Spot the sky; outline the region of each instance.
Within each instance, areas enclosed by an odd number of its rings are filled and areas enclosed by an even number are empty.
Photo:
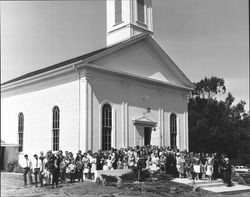
[[[153,0],[153,16],[154,38],[192,82],[197,82],[206,77],[216,76],[224,79],[227,90],[227,92],[231,92],[236,99],[235,103],[243,99],[247,103],[246,110],[249,110],[249,19],[248,0]],[[1,8],[1,83],[6,81],[41,68],[43,68],[106,46],[106,4],[105,0],[86,0],[84,1],[18,1],[0,2]]]

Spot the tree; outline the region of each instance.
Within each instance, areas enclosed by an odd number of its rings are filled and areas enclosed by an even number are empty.
[[[233,106],[233,103],[235,99],[231,93],[229,92],[226,99],[223,101],[219,101],[216,99],[216,95],[227,92],[223,79],[215,77],[207,78],[195,84],[197,88],[191,93],[188,105],[189,115],[189,127],[190,151],[197,152],[220,152],[227,153],[232,158],[239,158],[244,162],[250,163],[250,146],[249,148],[250,140],[250,119],[249,114],[246,114],[244,107],[246,103],[242,101]]]
[[[193,96],[198,96],[200,97],[209,99],[214,97],[216,94],[220,93],[224,94],[226,90],[226,88],[224,84],[224,79],[215,77],[207,78],[206,76],[205,79],[204,79],[199,82],[195,84],[196,86],[195,90],[192,93]]]

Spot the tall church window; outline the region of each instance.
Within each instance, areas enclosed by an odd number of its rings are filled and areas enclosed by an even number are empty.
[[[145,8],[144,10],[145,5],[144,0],[137,0],[137,7],[138,21],[144,23],[145,23]]]
[[[177,129],[176,114],[171,114],[170,119],[170,136],[171,142],[170,140],[171,149],[175,148],[176,147],[176,143]]]
[[[112,109],[110,104],[107,103],[103,105],[102,110],[102,150],[110,150],[111,148],[111,140],[112,122]]]
[[[115,24],[122,22],[122,0],[115,0]]]
[[[54,106],[56,107],[53,107],[53,117],[52,128],[53,126],[52,131],[52,138],[53,142],[52,140],[53,151],[58,151],[59,149],[59,130],[60,116],[60,112],[58,106]]]
[[[19,113],[18,116],[18,140],[19,148],[19,152],[22,152],[23,150],[23,139],[24,123],[24,117],[23,113]]]

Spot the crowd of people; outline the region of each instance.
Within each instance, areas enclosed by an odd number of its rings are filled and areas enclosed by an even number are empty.
[[[25,187],[27,184],[27,174],[29,175],[30,183],[33,184],[32,173],[34,174],[35,182],[35,186],[38,187],[38,178],[41,186],[45,184],[51,184],[53,189],[55,185],[57,188],[59,183],[63,183],[68,182],[73,183],[76,179],[78,182],[90,179],[95,179],[95,174],[96,170],[136,169],[144,170],[148,170],[151,174],[153,176],[158,173],[166,173],[171,174],[176,177],[185,178],[196,180],[202,179],[211,180],[222,178],[231,187],[231,166],[228,159],[225,154],[207,153],[195,153],[184,151],[180,151],[176,148],[172,149],[168,147],[146,146],[140,147],[133,147],[117,149],[112,148],[108,151],[104,151],[100,150],[94,153],[90,151],[83,153],[79,150],[75,155],[71,152],[65,151],[64,154],[61,150],[55,153],[48,151],[45,155],[41,150],[40,155],[35,154],[32,159],[29,159],[28,155],[24,155],[24,160],[20,163],[23,169],[24,183]]]

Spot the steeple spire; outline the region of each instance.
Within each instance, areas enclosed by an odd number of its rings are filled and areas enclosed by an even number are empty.
[[[153,31],[152,8],[152,0],[106,0],[107,18],[107,31],[106,40],[107,46],[117,43],[124,40],[141,33],[148,33],[153,35]]]

